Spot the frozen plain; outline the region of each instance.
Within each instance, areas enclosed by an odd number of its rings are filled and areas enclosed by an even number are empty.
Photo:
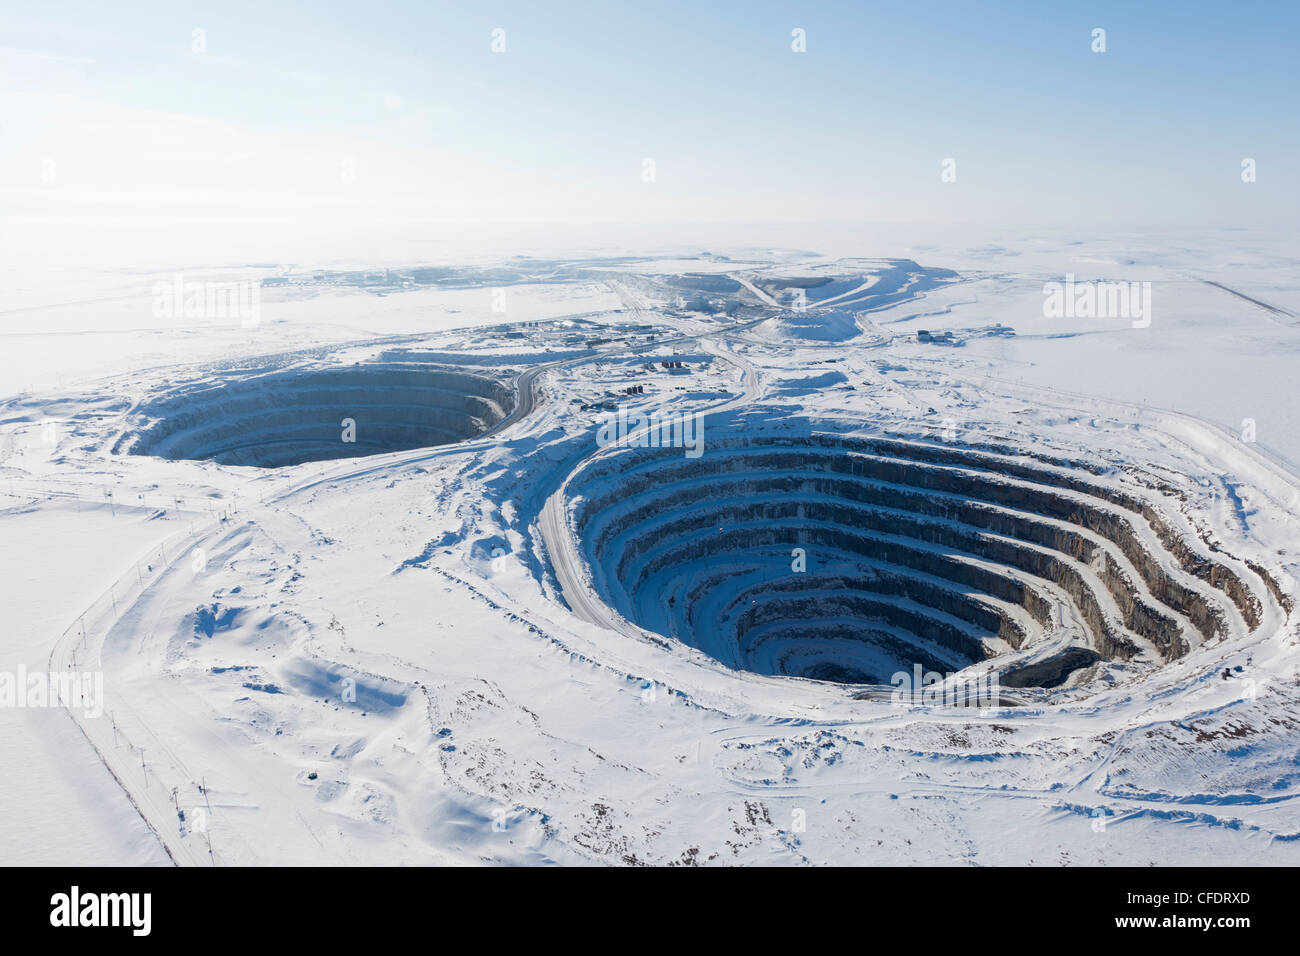
[[[928,241],[834,245],[823,251],[721,246],[506,256],[184,268],[190,280],[259,283],[260,317],[251,329],[224,317],[158,318],[150,289],[181,269],[79,271],[75,277],[15,275],[0,316],[0,468],[8,630],[0,667],[102,669],[111,717],[72,722],[62,710],[4,709],[4,818],[0,847],[11,862],[348,863],[529,862],[592,863],[1295,863],[1297,760],[1294,598],[1300,450],[1293,389],[1300,309],[1295,237],[1217,232],[1173,241],[1022,236],[946,243],[941,232]],[[1198,554],[1229,553],[1260,606],[1253,626],[1224,605],[1225,626],[1211,639],[1181,621],[1185,654],[1136,640],[1132,652],[1079,669],[1062,685],[983,710],[904,705],[862,693],[864,685],[755,672],[787,657],[722,659],[723,592],[681,618],[612,579],[627,565],[579,541],[577,504],[612,486],[585,477],[605,402],[704,416],[703,464],[758,436],[905,440],[928,448],[995,448],[1100,466],[1100,482],[1148,481],[1177,491],[1173,512]],[[144,439],[166,398],[279,373],[287,385],[319,368],[377,368],[414,363],[488,371],[537,392],[529,413],[469,442],[267,468],[155,457]],[[1085,281],[1151,282],[1151,322],[1045,316],[1043,285],[1069,273]],[[1074,603],[1049,588],[1061,610],[1036,626],[1023,647],[983,642],[1015,665],[1057,654]],[[247,426],[216,404],[200,408],[217,442]],[[667,595],[693,592],[650,568],[644,577]],[[960,346],[918,342],[916,330],[952,331]],[[371,270],[370,287],[313,275]],[[809,307],[795,309],[785,293],[808,278]],[[403,287],[399,276],[424,268],[444,274]],[[699,621],[700,634],[667,633],[684,621]]]

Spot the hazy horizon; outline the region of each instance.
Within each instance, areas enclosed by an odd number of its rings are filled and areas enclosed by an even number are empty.
[[[862,223],[1094,229],[1221,227],[1294,229],[1300,202],[1294,169],[1300,142],[1290,103],[1298,79],[1292,43],[1300,8],[1275,2],[1223,10],[1214,4],[1090,5],[1085,11],[1020,4],[977,11],[957,2],[891,6],[828,3],[809,10],[769,2],[613,10],[582,2],[536,10],[510,2],[472,11],[395,3],[272,7],[239,2],[208,10],[139,2],[130,17],[87,3],[0,12],[0,95],[6,119],[0,208],[12,225],[179,227],[218,247],[238,227],[264,226],[292,248],[294,226],[318,230],[543,225]],[[1242,182],[1244,161],[1254,160],[1255,182]]]

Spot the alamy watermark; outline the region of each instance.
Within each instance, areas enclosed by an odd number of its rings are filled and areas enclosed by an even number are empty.
[[[260,283],[245,280],[224,282],[186,281],[184,275],[177,273],[171,281],[160,280],[153,285],[153,316],[162,319],[205,319],[238,320],[243,328],[256,328],[260,322]]]
[[[998,672],[994,670],[979,674],[967,675],[963,673],[949,674],[927,671],[918,663],[911,672],[899,671],[892,675],[890,683],[895,688],[891,695],[891,704],[898,707],[917,706],[976,707],[985,710],[999,708],[1001,699],[1001,687]]]
[[[1073,273],[1067,273],[1064,282],[1046,282],[1043,287],[1044,296],[1043,313],[1046,318],[1111,318],[1130,319],[1134,328],[1145,328],[1151,325],[1151,282],[1113,282],[1107,281],[1077,282]]]
[[[102,672],[86,672],[46,673],[39,671],[28,671],[25,665],[19,665],[15,672],[0,671],[0,709],[63,707],[70,709],[81,708],[87,718],[98,718],[104,713],[104,684]]]
[[[641,448],[685,448],[685,457],[692,459],[700,457],[704,446],[704,413],[664,412],[656,409],[648,413],[629,413],[626,407],[621,406],[615,411],[603,413],[597,429],[597,445],[602,448],[614,445]]]
[[[94,893],[81,891],[78,885],[72,885],[67,893],[57,893],[51,896],[49,922],[52,927],[72,928],[83,927],[97,928],[102,927],[130,928],[135,937],[149,936],[151,931],[151,892]]]

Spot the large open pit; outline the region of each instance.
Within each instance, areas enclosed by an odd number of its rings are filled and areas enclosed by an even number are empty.
[[[448,444],[479,436],[501,421],[515,405],[512,388],[489,375],[414,363],[360,363],[350,365],[281,369],[258,374],[242,374],[177,389],[136,409],[139,426],[120,437],[115,452],[150,455],[172,460],[210,460],[229,465],[276,467],[315,461],[348,458]]]
[[[1037,649],[1064,661],[1129,660],[1157,664],[1179,658],[1203,642],[1257,628],[1268,592],[1264,580],[1242,561],[1208,547],[1194,535],[1172,490],[1127,480],[1123,473],[1084,463],[926,442],[817,436],[804,440],[761,437],[710,444],[702,457],[690,460],[678,449],[625,449],[593,459],[567,487],[574,530],[598,592],[611,607],[644,629],[681,640],[736,670],[859,684],[888,684],[893,674],[915,668],[950,674],[994,656]],[[1039,684],[1048,687],[1063,677],[1049,663]]]

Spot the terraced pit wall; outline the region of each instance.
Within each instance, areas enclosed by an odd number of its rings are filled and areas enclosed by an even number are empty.
[[[354,365],[283,370],[183,389],[140,407],[136,415],[143,423],[117,440],[114,452],[155,456],[172,460],[212,460],[223,464],[274,467],[443,445],[476,437],[500,422],[515,405],[514,390],[493,376],[440,367],[393,363],[363,363]],[[344,419],[354,423],[349,435]]]
[[[1081,625],[1080,644],[1109,659],[1175,660],[1206,640],[1259,626],[1261,603],[1256,576],[1243,563],[1184,539],[1162,512],[1180,501],[1155,491],[1110,485],[1068,463],[901,440],[761,437],[712,443],[701,459],[685,460],[678,449],[630,449],[596,459],[570,481],[571,519],[598,590],[612,607],[647,630],[679,638],[736,668],[791,675],[826,669],[881,679],[881,668],[918,662],[951,670],[1033,643],[1071,620]],[[795,548],[806,550],[807,569],[792,571]]]

